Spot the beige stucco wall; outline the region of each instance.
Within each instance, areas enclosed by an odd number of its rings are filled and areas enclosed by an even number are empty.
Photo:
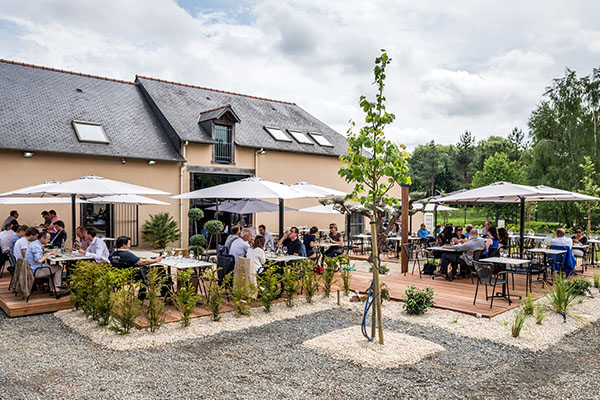
[[[120,158],[62,155],[36,152],[32,158],[25,158],[22,151],[0,151],[0,170],[2,174],[0,181],[0,193],[42,183],[51,180],[67,181],[88,175],[95,175],[162,190],[172,193],[179,193],[179,163],[158,161],[155,165],[150,165],[144,160],[129,160],[123,165]],[[20,212],[19,222],[28,225],[37,225],[42,222],[40,213],[44,210],[55,209],[60,217],[65,223],[70,241],[72,226],[70,204],[40,204],[38,205],[0,205],[0,214],[2,220],[7,217],[11,209],[16,209]],[[158,200],[173,202],[171,206],[139,206],[139,228],[150,214],[167,211],[174,216],[178,215],[178,204],[166,196],[153,196]],[[78,225],[80,214],[78,207],[76,214]]]

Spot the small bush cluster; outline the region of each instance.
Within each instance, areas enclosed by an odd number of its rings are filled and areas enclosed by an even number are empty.
[[[574,279],[569,281],[565,281],[565,283],[570,290],[571,290],[574,295],[579,295],[583,296],[587,294],[592,294],[590,289],[592,286],[592,282],[591,282],[585,278],[580,278],[578,279]]]
[[[281,277],[278,273],[278,268],[276,263],[270,263],[265,265],[265,271],[257,277],[258,285],[258,292],[260,300],[263,305],[265,313],[270,313],[273,302],[277,299],[281,292],[278,283]]]
[[[317,274],[314,269],[314,265],[313,261],[309,259],[304,259],[300,265],[300,267],[303,273],[302,280],[302,285],[307,303],[311,304],[314,296],[318,291],[320,286],[321,280],[321,275]]]
[[[248,280],[243,273],[239,276],[233,277],[233,288],[231,296],[234,304],[234,311],[237,316],[250,315],[250,301],[252,301],[257,292],[256,285],[248,281]]]
[[[405,297],[402,299],[404,303],[404,310],[410,315],[421,315],[425,313],[428,309],[434,305],[433,299],[434,293],[433,288],[429,287],[423,289],[419,289],[414,286],[410,286],[405,292]]]
[[[191,319],[191,315],[196,305],[200,298],[196,293],[196,289],[192,286],[191,278],[192,270],[179,270],[177,276],[177,291],[170,293],[174,304],[177,309],[182,315],[181,323],[185,327],[189,326]]]
[[[335,277],[335,273],[338,268],[338,257],[325,257],[324,261],[325,267],[323,273],[323,297],[330,297],[332,285],[336,283],[334,279]]]

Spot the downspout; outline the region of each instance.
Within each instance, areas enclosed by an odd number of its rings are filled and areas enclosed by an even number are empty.
[[[179,194],[184,194],[184,177],[185,165],[187,161],[186,158],[186,149],[189,143],[188,141],[184,141],[182,144],[181,154],[184,159],[181,166],[180,171],[180,181]],[[179,210],[180,230],[183,225],[183,199],[179,199]],[[179,248],[183,248],[183,235],[181,235]]]

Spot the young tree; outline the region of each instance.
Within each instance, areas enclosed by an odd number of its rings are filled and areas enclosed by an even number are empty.
[[[461,182],[462,188],[468,188],[470,183],[469,173],[471,169],[471,165],[474,159],[475,138],[470,131],[465,131],[460,137],[459,141],[456,146],[457,150],[457,154],[456,159],[460,173]]]
[[[352,192],[348,194],[347,198],[358,202],[370,211],[369,216],[371,223],[372,245],[373,285],[375,300],[375,309],[373,313],[373,335],[377,323],[379,334],[379,343],[384,345],[379,276],[379,256],[378,237],[379,231],[377,221],[381,221],[384,206],[397,206],[399,200],[389,195],[390,190],[397,184],[406,185],[410,184],[407,161],[408,155],[403,145],[399,146],[386,139],[384,131],[385,127],[393,122],[395,116],[386,111],[385,103],[386,99],[383,94],[386,68],[391,60],[383,49],[382,54],[375,59],[374,75],[377,88],[376,98],[374,102],[369,101],[365,96],[361,96],[360,105],[365,113],[365,125],[357,132],[353,132],[351,127],[348,132],[348,153],[340,157],[342,165],[338,172],[346,181],[355,184]]]
[[[597,178],[594,164],[590,156],[584,156],[584,163],[579,165],[583,171],[583,177],[580,182],[583,186],[583,192],[588,195],[597,197],[600,193],[600,187],[596,183]],[[598,201],[586,201],[585,205],[587,213],[587,236],[589,237],[591,233],[591,214],[593,210],[598,208]]]

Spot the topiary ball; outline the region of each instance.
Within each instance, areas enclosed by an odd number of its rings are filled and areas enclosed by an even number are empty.
[[[203,235],[199,234],[194,234],[196,235],[191,236],[189,240],[190,245],[194,247],[196,246],[205,247],[207,242],[206,238]]]
[[[203,218],[204,218],[204,213],[202,209],[198,208],[190,208],[188,212],[188,218],[195,221],[195,220],[199,220]]]
[[[218,220],[209,220],[211,221],[207,221],[204,225],[204,228],[208,234],[217,234],[221,232],[222,232],[224,227],[222,222]]]

